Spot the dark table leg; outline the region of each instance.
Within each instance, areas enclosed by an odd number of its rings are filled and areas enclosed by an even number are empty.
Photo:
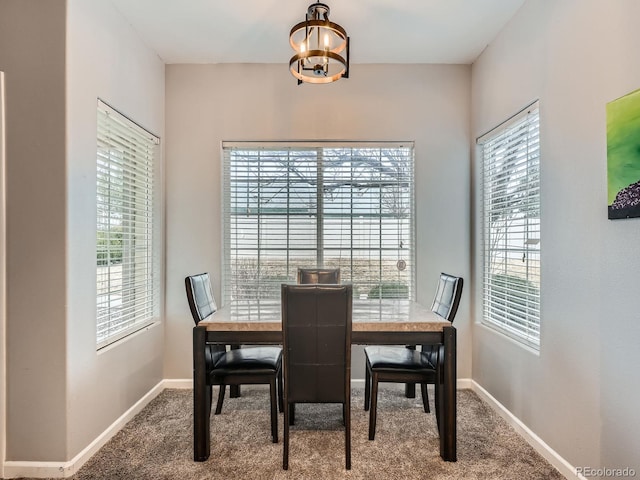
[[[193,356],[194,368],[193,372],[194,412],[194,461],[203,461],[207,460],[210,454],[210,428],[211,398],[212,392],[206,381],[206,362],[205,358],[206,340],[206,329],[203,327],[194,327],[193,334]]]
[[[415,398],[416,394],[416,390],[415,385],[414,383],[408,383],[406,384],[405,385],[405,397],[408,398]],[[405,347],[411,350],[415,350],[417,346],[413,345],[408,345]]]
[[[241,395],[241,389],[240,385],[230,385],[230,398],[239,398]],[[241,348],[241,346],[236,344],[233,344],[229,346],[232,350]]]
[[[457,422],[456,391],[457,378],[456,365],[456,329],[452,326],[443,328],[444,353],[443,370],[443,382],[440,389],[441,401],[439,402],[441,410],[440,433],[440,453],[443,460],[453,462],[457,460],[456,426]]]

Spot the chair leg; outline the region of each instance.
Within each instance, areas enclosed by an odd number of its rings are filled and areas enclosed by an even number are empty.
[[[377,405],[378,383],[378,374],[374,372],[372,375],[371,402],[370,409],[369,434],[369,440],[375,440],[375,435],[377,416]]]
[[[280,369],[278,373],[277,383],[278,385],[278,404],[279,412],[282,413],[284,409],[283,390],[283,382],[282,369]]]
[[[289,425],[294,425],[295,423],[295,403],[289,403],[288,407],[289,413]]]
[[[278,442],[278,427],[277,423],[278,415],[277,406],[278,402],[276,392],[276,378],[272,377],[270,381],[270,391],[271,423],[271,430],[273,444]]]
[[[369,367],[368,360],[365,369],[365,381],[364,404],[364,411],[368,411],[370,406],[371,382]]]
[[[216,409],[214,414],[218,416],[221,412],[225,395],[226,385],[222,384],[219,387],[219,392]]]
[[[421,386],[421,393],[423,402],[423,406],[425,413],[430,413],[427,385],[426,383],[422,383]]]
[[[347,470],[351,470],[351,439],[350,402],[350,398],[343,405],[343,409],[345,424],[345,465]]]
[[[436,378],[436,382],[434,386],[434,400],[436,417],[437,425],[438,432],[440,433],[440,418],[441,414],[440,409],[439,394],[440,396],[438,381]]]
[[[285,401],[284,415],[283,442],[283,469],[288,471],[289,447],[289,419],[290,405]]]

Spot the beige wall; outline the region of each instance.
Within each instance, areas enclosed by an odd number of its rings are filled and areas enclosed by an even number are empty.
[[[158,56],[141,42],[137,34],[110,4],[102,0],[68,0],[67,137],[68,144],[67,165],[68,191],[68,247],[67,280],[68,327],[66,352],[68,398],[66,416],[68,432],[68,459],[77,454],[163,379],[163,325],[159,323],[100,352],[96,352],[96,272],[95,268],[96,194],[96,110],[98,97],[157,135],[163,138],[164,122],[164,64]]]
[[[182,282],[186,275],[207,271],[212,272],[216,294],[220,298],[222,246],[220,149],[222,140],[415,140],[416,170],[418,300],[430,304],[439,272],[444,271],[469,277],[469,146],[470,66],[432,65],[354,65],[349,79],[326,85],[298,85],[284,65],[170,65],[166,66],[167,264],[165,378],[192,378],[191,342],[192,324]],[[471,370],[470,357],[469,302],[465,293],[456,321],[459,331],[459,376],[469,378]],[[363,377],[363,358],[355,354],[353,378]]]
[[[162,379],[163,331],[161,324],[125,341],[104,352],[96,353],[95,312],[95,208],[96,103],[99,96],[161,136],[164,128],[164,64],[155,53],[149,50],[110,4],[99,0],[3,0],[0,4],[0,70],[6,71],[7,247],[7,413],[6,460],[14,462],[65,462],[77,455]]]
[[[472,136],[479,136],[535,99],[540,99],[542,224],[541,354],[530,352],[475,322],[473,332],[473,378],[573,466],[633,467],[640,472],[640,413],[640,387],[636,381],[640,364],[640,333],[638,288],[640,219],[607,221],[606,166],[606,103],[640,87],[640,64],[638,58],[640,3],[635,0],[557,0],[551,1],[529,0],[472,67]],[[477,323],[481,316],[479,275],[474,274],[474,317]],[[480,272],[480,242],[475,242],[474,270]],[[479,232],[479,204],[476,200],[475,217],[476,240]],[[479,181],[476,168],[474,185],[478,191]]]
[[[64,458],[66,454],[66,321],[66,303],[65,257],[66,247],[65,44],[66,9],[64,0],[3,0],[0,4],[0,69],[6,72],[7,287],[7,431],[6,458],[40,461]]]

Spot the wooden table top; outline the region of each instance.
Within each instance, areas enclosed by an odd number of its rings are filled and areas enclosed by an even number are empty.
[[[403,299],[361,300],[353,300],[352,319],[352,332],[438,332],[452,324],[418,303]],[[253,301],[251,302],[235,302],[220,309],[207,319],[198,324],[205,327],[207,331],[281,331],[281,306],[279,302],[273,301],[261,302]]]

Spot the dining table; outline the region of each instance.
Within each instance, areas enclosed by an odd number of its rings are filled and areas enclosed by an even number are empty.
[[[352,307],[352,344],[363,345],[441,345],[439,385],[437,405],[439,409],[439,451],[443,460],[453,462],[457,460],[456,445],[456,330],[451,323],[418,303],[407,299],[354,299]],[[210,428],[211,404],[211,390],[207,384],[205,354],[206,345],[210,343],[236,345],[282,344],[281,304],[278,300],[252,300],[248,301],[232,301],[193,328],[193,367],[194,423],[194,461],[204,461],[209,458],[211,449]]]

